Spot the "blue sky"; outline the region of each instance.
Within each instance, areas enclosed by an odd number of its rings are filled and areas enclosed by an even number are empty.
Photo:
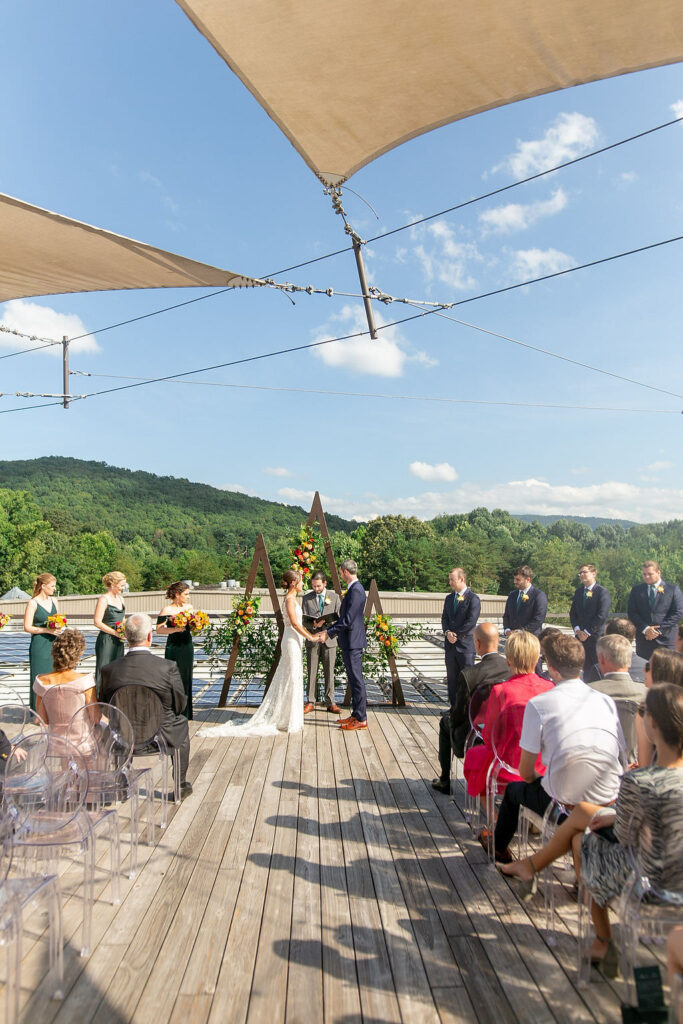
[[[645,522],[681,516],[681,399],[571,365],[455,322],[431,316],[382,331],[378,343],[362,339],[196,376],[202,383],[158,383],[61,407],[27,410],[2,417],[4,459],[59,454],[169,474],[306,506],[317,488],[328,510],[361,518],[392,512],[430,517],[483,505],[523,512],[616,516]],[[343,247],[347,240],[320,184],[261,108],[171,0],[109,4],[6,0],[0,16],[3,87],[0,192],[229,270],[260,276]],[[366,254],[369,282],[394,296],[448,303],[683,233],[683,125],[677,125],[457,212],[371,244]],[[393,150],[353,176],[348,184],[374,207],[379,219],[353,193],[344,192],[346,213],[364,239],[683,114],[683,66],[679,64],[526,100],[440,129]],[[683,394],[681,350],[683,243],[675,244],[455,308],[448,314],[467,323],[673,392]],[[71,367],[100,376],[72,378],[74,394],[122,384],[116,376],[155,377],[363,330],[365,321],[358,298],[295,295],[296,305],[277,292],[258,289],[228,293],[74,343]],[[0,304],[0,323],[48,338],[90,332],[203,293],[187,289],[43,297]],[[53,353],[29,353],[1,361],[0,409],[23,405],[13,391],[60,392],[62,364]],[[358,282],[350,252],[285,275],[295,283],[357,294]],[[396,304],[376,310],[381,324],[410,315],[410,307]],[[420,397],[522,403],[519,407],[411,400]],[[0,333],[0,356],[21,347],[16,338]],[[622,412],[591,411],[586,406],[620,408]]]

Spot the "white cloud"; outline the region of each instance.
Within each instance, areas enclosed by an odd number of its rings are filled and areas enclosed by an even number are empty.
[[[80,338],[70,344],[70,352],[99,352],[100,348],[92,335],[87,334],[87,329],[78,315],[60,313],[50,307],[22,299],[15,299],[7,302],[0,310],[0,321],[2,325],[26,335],[48,340],[61,341],[64,336]],[[0,331],[0,347],[23,348],[35,348],[36,342]],[[45,352],[54,357],[62,358],[61,344],[45,348]]]
[[[683,117],[683,100],[680,100],[673,103],[670,108],[673,113],[675,118],[679,118]]]
[[[290,477],[293,475],[291,471],[283,467],[266,467],[265,470],[266,473],[277,477]]]
[[[639,522],[650,522],[678,518],[683,504],[683,490],[679,489],[646,486],[616,481],[610,481],[592,485],[554,484],[532,478],[486,486],[470,483],[442,492],[425,491],[416,495],[386,499],[367,497],[342,497],[322,496],[324,509],[349,518],[368,520],[379,515],[400,514],[428,519],[437,515],[471,511],[474,507],[503,508],[515,513],[593,516],[628,519]],[[306,506],[310,504],[314,492],[283,489],[277,493],[286,501]]]
[[[378,376],[394,378],[402,376],[407,363],[416,362],[427,367],[437,365],[438,361],[421,351],[413,351],[395,327],[389,327],[379,333],[376,341],[366,336],[327,344],[313,350],[314,354],[329,367]],[[367,331],[367,323],[363,306],[346,306],[332,317],[330,323],[320,328],[316,333],[313,341],[323,341],[332,334],[352,334],[358,331]],[[375,320],[378,327],[385,322],[375,310]],[[338,325],[343,325],[341,332]]]
[[[449,463],[431,464],[419,461],[412,462],[409,468],[411,473],[415,476],[425,481],[454,481],[459,477],[456,471]]]
[[[481,262],[482,258],[474,242],[459,240],[453,227],[441,221],[427,225],[419,225],[411,230],[411,237],[418,242],[414,249],[414,253],[420,264],[427,282],[437,281],[457,290],[472,289],[476,284],[476,280],[469,271],[472,263]]]
[[[558,188],[548,200],[541,200],[527,204],[511,203],[485,211],[479,215],[479,220],[486,233],[490,232],[507,233],[518,230],[523,230],[545,217],[551,216],[562,211],[566,207],[568,200],[566,194],[562,188]]]
[[[535,248],[527,250],[515,250],[512,268],[512,272],[515,278],[521,280],[531,279],[558,272],[568,268],[573,264],[572,258],[563,252],[553,249],[542,250]]]
[[[655,472],[666,470],[672,468],[673,468],[673,463],[670,461],[661,460],[653,462],[645,467],[648,471]]]
[[[617,180],[618,184],[623,185],[628,185],[633,184],[639,180],[639,177],[637,173],[633,171],[627,171],[619,174]]]
[[[590,117],[575,112],[560,114],[546,132],[542,138],[536,140],[518,141],[516,151],[495,167],[493,171],[508,170],[517,178],[523,178],[548,169],[577,157],[593,148],[598,140],[599,134],[597,123]]]

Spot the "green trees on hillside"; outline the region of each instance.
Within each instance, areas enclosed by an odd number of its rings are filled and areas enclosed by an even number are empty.
[[[245,582],[257,533],[264,533],[275,578],[290,566],[292,542],[307,514],[304,510],[180,480],[69,459],[49,458],[24,462],[0,462],[0,477],[6,488],[0,491],[0,589],[17,585],[28,590],[37,572],[50,571],[57,577],[61,593],[99,592],[102,574],[115,567],[126,574],[132,589],[157,589],[180,577],[212,585],[229,576]],[[380,589],[446,592],[449,570],[455,566],[465,567],[471,587],[484,594],[508,593],[516,565],[528,563],[535,572],[535,581],[548,595],[552,610],[566,612],[582,562],[595,562],[600,580],[613,593],[613,608],[624,609],[631,586],[640,580],[640,565],[648,557],[660,561],[665,579],[683,584],[683,520],[638,526],[600,525],[594,530],[582,522],[561,519],[549,526],[518,520],[503,510],[478,508],[466,514],[441,515],[430,522],[393,514],[358,526],[334,516],[327,517],[337,563],[350,556],[358,561],[362,580],[375,577]]]

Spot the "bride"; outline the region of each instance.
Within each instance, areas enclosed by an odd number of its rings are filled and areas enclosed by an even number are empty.
[[[283,612],[285,624],[281,647],[281,657],[269,688],[255,714],[244,724],[236,724],[231,721],[215,726],[208,726],[199,730],[197,735],[203,737],[235,736],[239,737],[275,735],[279,732],[297,732],[303,729],[303,678],[302,647],[303,639],[312,640],[317,639],[302,627],[302,612],[296,596],[304,589],[301,574],[288,569],[282,576],[282,584],[286,589]]]

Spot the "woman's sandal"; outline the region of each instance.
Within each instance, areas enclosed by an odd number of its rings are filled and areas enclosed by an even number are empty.
[[[525,902],[529,900],[536,894],[538,885],[538,874],[530,857],[525,859],[533,872],[532,879],[522,879],[516,876],[503,871],[501,873],[516,882],[520,897]]]
[[[591,955],[591,965],[599,969],[607,978],[615,978],[619,973],[619,958],[617,948],[612,938],[606,939],[596,935],[597,940],[606,946],[604,954],[598,957]]]

